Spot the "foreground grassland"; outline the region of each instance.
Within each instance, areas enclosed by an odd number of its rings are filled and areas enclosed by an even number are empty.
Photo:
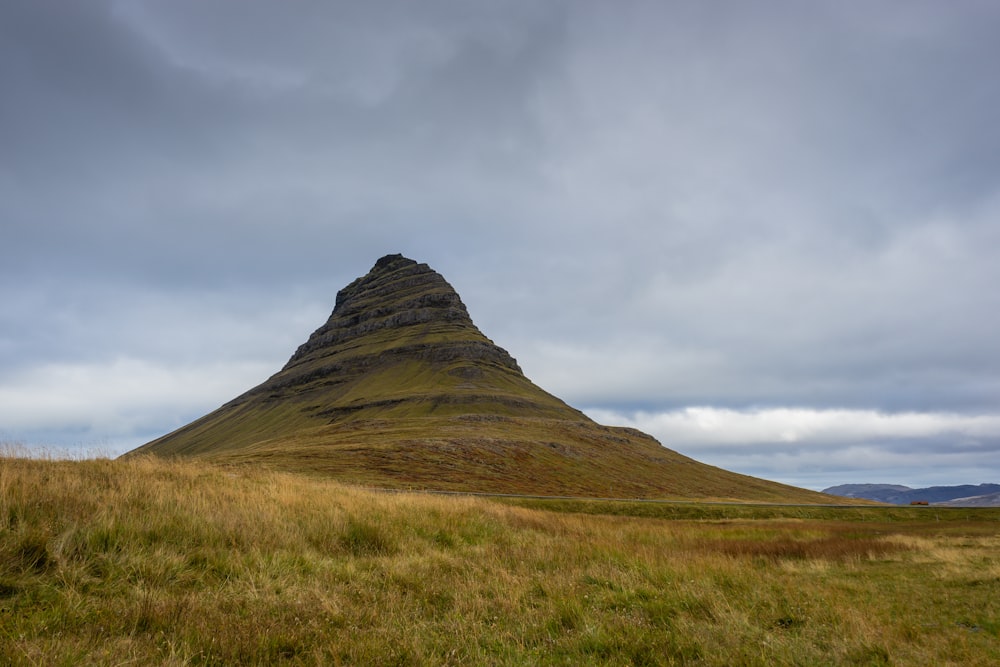
[[[997,665],[1000,657],[1000,511],[970,511],[809,508],[748,507],[531,501],[532,508],[488,499],[373,493],[303,476],[152,460],[38,461],[0,457],[0,665],[135,664],[388,664]]]

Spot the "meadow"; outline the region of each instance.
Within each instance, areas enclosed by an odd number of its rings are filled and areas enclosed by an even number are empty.
[[[35,460],[10,455],[0,458],[0,665],[274,665],[997,665],[1000,657],[1000,510],[945,510],[934,508],[825,508],[591,501],[518,500],[371,491],[301,474],[138,457],[125,460]]]

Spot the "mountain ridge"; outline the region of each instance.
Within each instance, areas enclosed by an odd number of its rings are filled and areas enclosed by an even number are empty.
[[[851,498],[859,498],[894,504],[910,504],[911,502],[924,501],[935,504],[955,503],[961,500],[972,501],[977,498],[1000,494],[1000,484],[983,483],[978,485],[964,485],[936,486],[921,488],[913,488],[902,485],[880,484],[844,484],[826,488],[822,493]]]
[[[1000,492],[974,496],[957,498],[952,500],[933,503],[938,506],[955,507],[1000,507]]]

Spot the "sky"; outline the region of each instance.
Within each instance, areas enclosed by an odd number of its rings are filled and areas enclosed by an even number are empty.
[[[481,331],[510,352],[534,382],[604,423],[636,426],[676,451],[727,469],[815,489],[843,483],[953,484],[1000,482],[1000,226],[1000,6],[992,0],[643,1],[453,0],[343,2],[242,0],[4,0],[0,12],[0,440],[23,450],[115,456],[201,416],[270,376],[330,314],[337,291],[391,252],[428,263],[456,288]]]

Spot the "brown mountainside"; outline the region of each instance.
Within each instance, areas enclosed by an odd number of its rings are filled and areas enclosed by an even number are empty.
[[[635,430],[602,426],[530,382],[510,355],[477,330],[457,292],[434,270],[398,254],[380,258],[370,272],[339,291],[331,317],[302,344],[280,372],[209,414],[128,454],[195,457],[222,463],[249,463],[330,476],[349,482],[380,486],[486,492],[657,498],[705,498],[816,503],[830,502],[830,496],[733,473],[700,463],[661,446],[654,438]]]

